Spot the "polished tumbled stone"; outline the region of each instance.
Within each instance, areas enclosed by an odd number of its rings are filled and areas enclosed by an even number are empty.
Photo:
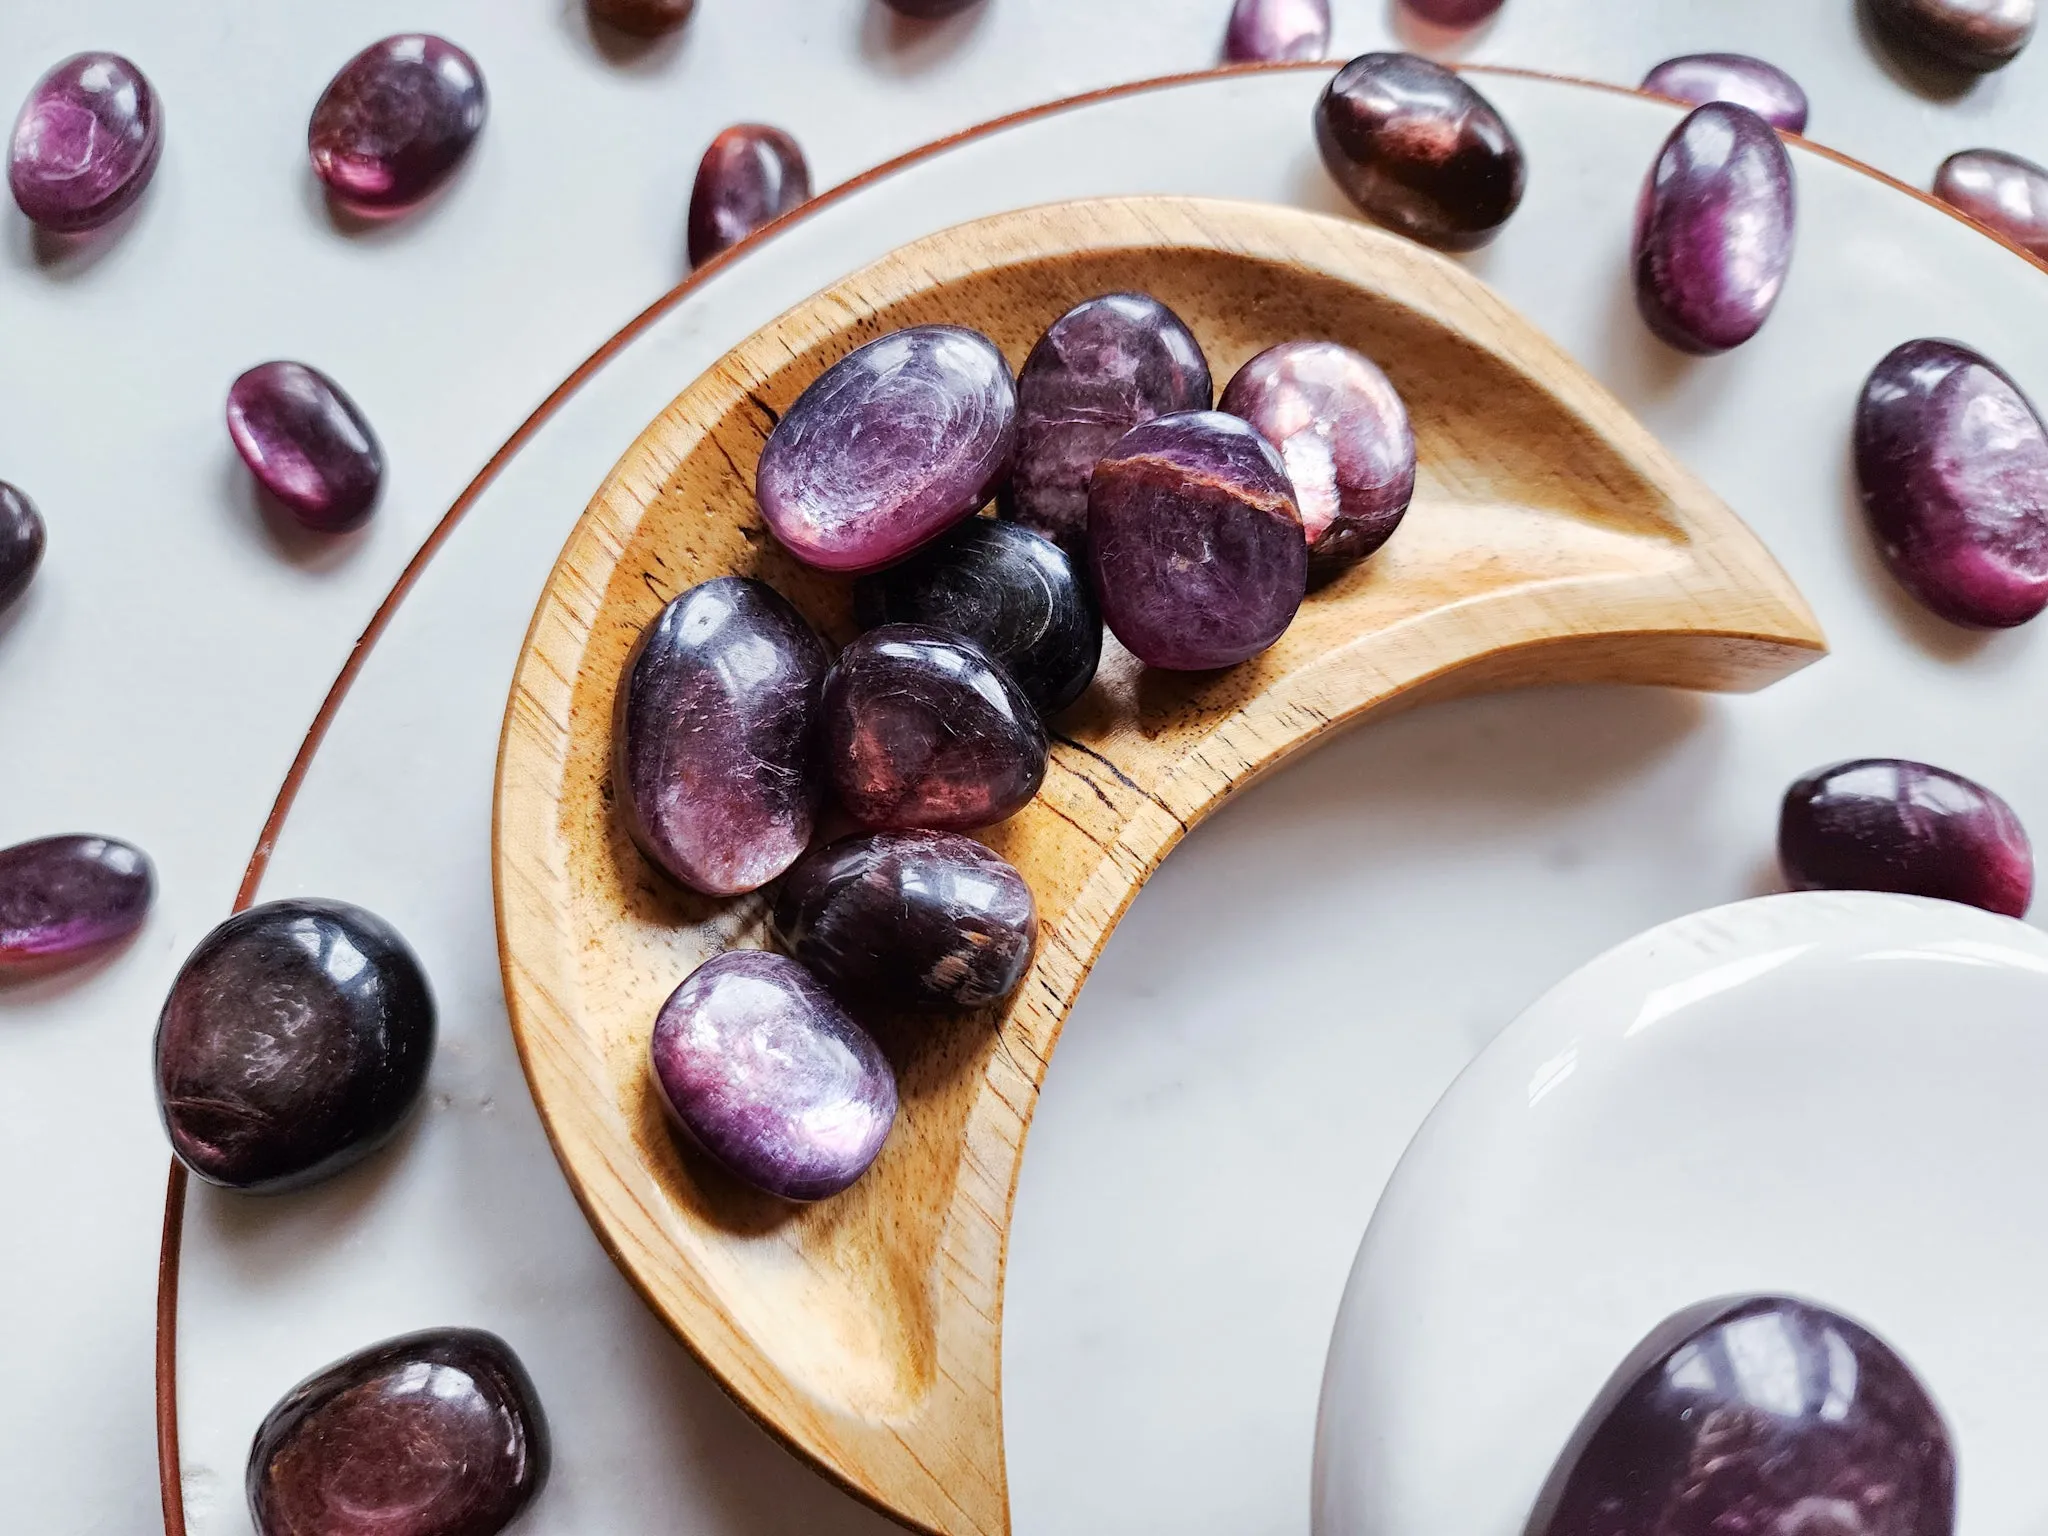
[[[1787,73],[1763,60],[1735,53],[1701,53],[1672,58],[1654,67],[1642,82],[1642,89],[1697,106],[1716,100],[1744,106],[1778,129],[1803,134],[1808,121],[1809,103],[1803,88]]]
[[[1223,53],[1228,62],[1260,62],[1317,59],[1326,55],[1331,27],[1329,0],[1235,0],[1227,27]]]
[[[637,37],[653,38],[677,29],[687,21],[694,8],[695,0],[587,0],[590,15]]]
[[[812,194],[808,166],[799,144],[783,130],[762,124],[737,124],[718,133],[702,157],[694,184],[688,214],[688,254],[693,267],[737,243],[764,225],[804,204]]]
[[[131,935],[143,922],[154,896],[154,874],[149,860],[137,847],[112,839],[87,835],[65,835],[33,840],[0,851],[0,973],[17,966],[40,966],[84,958]]]
[[[236,379],[229,392],[225,414],[232,442],[257,481],[304,525],[320,532],[341,532],[360,526],[372,513],[381,488],[384,466],[382,449],[360,409],[332,379],[305,364],[275,360],[250,369]]]
[[[148,81],[134,64],[114,53],[90,52],[73,55],[54,66],[35,84],[16,121],[8,155],[10,188],[21,211],[42,228],[68,235],[104,226],[136,201],[153,176],[162,147],[162,109]]]
[[[1408,10],[1432,25],[1456,29],[1473,27],[1495,15],[1502,7],[1504,0],[1401,0]]]
[[[2048,168],[2000,150],[1970,149],[1951,155],[1940,167],[1932,189],[1937,197],[2037,256],[2048,260]]]
[[[1883,32],[1912,55],[1971,72],[1987,73],[2010,63],[2029,43],[2037,23],[2037,0],[1867,0]]]
[[[317,102],[309,126],[309,150],[314,171],[336,200],[357,214],[374,217],[400,213],[416,205],[447,180],[470,149],[486,120],[487,99],[483,78],[474,60],[455,44],[429,34],[399,34],[370,45],[341,69]]]
[[[46,542],[45,525],[33,502],[14,485],[0,482],[0,613],[4,611],[25,592],[41,562]]]

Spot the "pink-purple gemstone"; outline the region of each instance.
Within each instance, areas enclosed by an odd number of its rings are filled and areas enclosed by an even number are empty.
[[[1265,650],[1285,632],[1306,593],[1308,544],[1285,465],[1278,451],[1242,419],[1215,410],[1158,417],[1127,434],[1099,464],[1091,489],[1089,554],[1097,595],[1108,627],[1142,662],[1171,670],[1199,670],[1232,665]]]
[[[42,518],[31,500],[13,485],[0,481],[0,613],[4,611],[25,592],[40,563],[45,545],[45,528]]]
[[[1426,22],[1441,27],[1459,29],[1473,27],[1490,18],[1501,9],[1505,0],[1401,0],[1407,9]]]
[[[802,150],[789,133],[761,124],[738,124],[719,132],[701,159],[694,185],[688,214],[688,250],[692,266],[699,265],[807,201],[812,193],[809,172]]]
[[[686,1138],[743,1183],[789,1201],[814,1201],[838,1193],[856,1181],[879,1154],[895,1117],[898,1099],[894,1073],[876,1043],[801,965],[778,954],[748,950],[723,953],[700,966],[667,1000],[656,1018],[651,1045],[652,1072],[662,1103]]]
[[[1653,68],[1643,81],[1641,89],[1694,105],[1720,100],[1746,107],[1778,129],[1802,134],[1808,122],[1809,104],[1805,92],[1789,74],[1761,59],[1735,53],[1702,53],[1671,58]]]
[[[1650,329],[1671,346],[1700,356],[1724,352],[1752,338],[1767,320],[1781,292],[1792,259],[1795,229],[1795,200],[1789,156],[1775,130],[1747,107],[1716,101],[1697,108],[1682,121],[1663,146],[1640,194],[1635,227],[1633,268],[1638,307]]]
[[[1686,1309],[1652,1331],[1612,1376],[1565,1448],[1525,1529],[1529,1536],[1954,1536],[1957,1469],[1950,1436],[1938,1408],[1906,1362],[1883,1340],[1840,1314],[1811,1303],[1775,1296],[1732,1297]]]
[[[359,215],[376,217],[404,212],[428,196],[454,172],[484,125],[488,103],[482,75],[470,54],[442,38],[426,34],[401,34],[379,40],[350,60],[329,84],[316,105],[309,125],[309,150],[314,171],[339,203]]]
[[[24,214],[39,226],[57,233],[78,233],[103,226],[133,204],[151,180],[161,152],[161,107],[147,79],[133,63],[111,52],[85,52],[60,61],[38,80],[16,120],[10,149],[9,178],[12,194]]]
[[[151,862],[138,848],[113,839],[84,835],[63,835],[36,840],[0,850],[0,975],[15,967],[40,967],[86,957],[131,935],[143,923],[156,887]]]
[[[1894,576],[1930,610],[1956,624],[1979,628],[2009,628],[2029,621],[2048,605],[2048,433],[2030,399],[2008,375],[1988,358],[1955,341],[1923,339],[1904,343],[1881,360],[1864,386],[1855,419],[1855,459],[1865,512],[1883,558]]]
[[[757,468],[756,496],[771,531],[799,559],[821,569],[852,574],[878,569],[911,553],[985,504],[1009,469],[1016,438],[1017,390],[1006,360],[986,335],[956,326],[932,325],[899,330],[865,345],[829,368],[798,397],[772,431]]]
[[[238,377],[229,391],[225,415],[232,441],[256,480],[306,527],[323,532],[342,532],[359,526],[369,517],[381,488],[384,466],[381,448],[359,408],[334,381],[318,371],[295,361],[273,361],[256,366]]]
[[[1259,62],[1320,59],[1327,53],[1331,26],[1329,0],[1235,0],[1227,27],[1223,53],[1228,62]]]
[[[1938,170],[1933,189],[1936,197],[2039,257],[2048,259],[2048,169],[2021,157],[1998,150],[1973,148],[1951,155]]]
[[[649,38],[659,37],[680,27],[688,20],[696,0],[587,0],[590,15],[634,36]]]
[[[2037,24],[2037,0],[1869,0],[1870,10],[1892,41],[1913,53],[1970,72],[1987,73],[2010,63],[2028,44]]]
[[[1333,342],[1303,341],[1282,344],[1255,356],[1240,369],[1224,391],[1219,409],[1247,420],[1280,453],[1292,485],[1309,549],[1311,575],[1321,578],[1372,554],[1387,541],[1404,516],[1415,488],[1416,447],[1404,403],[1383,370],[1358,352]]]
[[[616,809],[641,852],[670,877],[704,894],[726,896],[754,890],[784,872],[808,845],[822,794],[814,737],[827,655],[813,630],[784,598],[759,581],[728,575],[693,587],[668,603],[643,633],[624,666],[615,706],[612,779]]]

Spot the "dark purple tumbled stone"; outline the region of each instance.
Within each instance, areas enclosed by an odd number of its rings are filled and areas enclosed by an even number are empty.
[[[328,85],[314,108],[309,127],[309,150],[314,171],[336,200],[358,215],[377,217],[410,209],[442,184],[466,155],[485,122],[488,101],[481,73],[470,54],[442,38],[426,34],[401,34],[379,40],[350,60]]]
[[[1776,128],[1802,134],[1808,122],[1809,104],[1805,92],[1791,76],[1768,62],[1746,55],[1730,53],[1702,53],[1671,58],[1653,68],[1642,82],[1642,89],[1694,105],[1720,100],[1747,107]]]
[[[305,526],[320,532],[342,532],[359,526],[370,516],[381,488],[384,466],[381,446],[355,403],[325,374],[298,362],[274,361],[251,368],[236,379],[227,397],[226,418],[232,441],[255,478]]]
[[[1129,432],[1096,469],[1090,500],[1090,563],[1098,598],[1110,631],[1143,662],[1166,669],[1195,670],[1232,665],[1264,650],[1283,634],[1305,596],[1309,549],[1292,488],[1280,453],[1241,418],[1206,410],[1161,417]]]
[[[16,487],[0,481],[0,612],[4,612],[27,588],[41,561],[46,539],[44,522],[32,501]]]
[[[625,664],[615,704],[613,739],[613,799],[634,841],[652,862],[672,878],[704,894],[723,896],[754,890],[782,873],[806,849],[822,794],[815,732],[827,654],[814,632],[790,604],[763,582],[722,576],[689,589],[669,603],[643,633]]]
[[[614,27],[638,37],[653,38],[677,29],[687,21],[694,7],[695,0],[586,0],[590,14]]]
[[[1235,0],[1226,32],[1223,53],[1227,62],[1256,62],[1319,59],[1327,52],[1331,26],[1329,0]]]
[[[1254,357],[1239,370],[1225,390],[1219,409],[1245,419],[1280,452],[1289,476],[1308,543],[1311,573],[1322,577],[1372,554],[1385,543],[1403,518],[1413,494],[1416,471],[1416,443],[1403,401],[1382,370],[1358,352],[1333,342],[1285,342]]]
[[[9,178],[11,191],[22,212],[37,225],[57,233],[79,233],[103,226],[133,204],[151,180],[160,156],[162,139],[161,107],[148,81],[133,63],[111,52],[84,52],[65,59],[46,72],[33,88],[16,121],[10,147]]]
[[[331,1364],[302,1381],[273,1407],[254,1436],[246,1471],[246,1495],[258,1536],[496,1536],[522,1512],[547,1481],[551,1458],[550,1432],[534,1383],[509,1345],[492,1333],[470,1328],[436,1328],[389,1339]]]
[[[1088,485],[1097,461],[1132,427],[1163,414],[1210,407],[1214,384],[1198,341],[1175,313],[1148,294],[1116,293],[1087,300],[1056,320],[1034,346],[1017,378],[1018,426],[1015,466],[998,502],[1001,515],[1056,540],[1076,555],[1085,549]]]
[[[1794,250],[1795,203],[1790,159],[1776,132],[1749,108],[1718,100],[1697,108],[1683,120],[1664,145],[1640,193],[1635,226],[1633,268],[1638,307],[1650,329],[1671,346],[1698,355],[1720,354],[1752,338],[1767,320],[1781,292]]]
[[[977,841],[954,833],[914,830],[882,832],[848,838],[809,855],[791,870],[778,895],[774,916],[776,930],[793,957],[850,1006],[917,1009],[980,1007],[1006,998],[1019,984],[1030,961],[1037,931],[1036,907],[1029,886],[1013,865]]]
[[[434,1051],[436,1011],[420,962],[396,930],[372,913],[344,902],[301,898],[266,903],[229,918],[205,937],[182,966],[161,1014],[154,1047],[159,1105],[174,1151],[193,1173],[209,1182],[245,1191],[270,1192],[313,1183],[361,1160],[395,1134],[418,1098]]]
[[[86,835],[62,835],[23,843],[0,851],[0,974],[13,967],[39,966],[82,958],[132,934],[144,920],[154,895],[154,874],[149,860],[140,850],[118,840]]]
[[[1987,73],[2010,63],[2028,44],[2037,23],[2037,0],[1869,0],[1869,8],[1890,40],[1913,53],[1971,72]]]
[[[1952,340],[1922,339],[1904,343],[1882,359],[1864,386],[1855,421],[1855,459],[1865,512],[1883,558],[1895,577],[1927,607],[1955,624],[2002,629],[2026,623],[2048,605],[2048,433],[2030,400],[2004,371],[1982,355]]]
[[[656,1019],[650,1050],[654,1080],[668,1113],[687,1138],[738,1179],[769,1194],[793,1201],[813,1201],[838,1193],[859,1178],[879,1153],[896,1115],[897,1095],[895,1076],[877,1044],[801,965],[778,954],[746,949],[724,953],[701,965],[667,1000]]]
[[[1325,165],[1346,195],[1371,218],[1425,243],[1451,250],[1473,249],[1491,240],[1520,204],[1525,178],[1524,152],[1503,118],[1483,96],[1451,71],[1410,53],[1370,53],[1356,58],[1338,72],[1320,98],[1315,113],[1317,139]]]
[[[1944,202],[2009,239],[2036,256],[2048,259],[2048,169],[2015,155],[1993,149],[1971,149],[1952,154],[1939,169],[1933,187],[1934,194]]]
[[[1651,1332],[1610,1379],[1565,1448],[1526,1527],[1526,1536],[1953,1536],[1955,1517],[1955,1456],[1940,1412],[1910,1368],[1890,1346],[1858,1324],[1818,1305],[1776,1296],[1731,1297],[1684,1310]]]
[[[826,678],[823,711],[826,758],[832,786],[843,808],[864,827],[965,831],[1002,821],[1027,805],[1043,778],[1047,762],[1044,730],[1029,700],[1004,670],[973,642],[918,625],[892,624],[864,633],[843,650]]]
[[[759,228],[806,202],[811,194],[809,171],[799,144],[785,131],[762,124],[737,124],[718,133],[702,157],[693,187],[688,218],[688,253],[693,267],[737,243]]]
[[[1401,0],[1408,9],[1423,20],[1437,26],[1449,28],[1468,28],[1488,19],[1501,10],[1504,0]]]
[[[1779,859],[1786,879],[1795,889],[1886,891],[1951,900],[2015,917],[2023,917],[2030,903],[2034,872],[2031,844],[2017,816],[2001,797],[1967,778],[1927,764],[1897,759],[1862,759],[1832,765],[1801,778],[1786,791],[1779,820]]]
[[[797,398],[772,431],[757,468],[757,498],[770,529],[798,558],[821,569],[852,574],[880,568],[901,558],[982,507],[1009,469],[1016,437],[1017,391],[1008,366],[995,344],[975,330],[934,324],[896,331],[860,348],[828,369]]]

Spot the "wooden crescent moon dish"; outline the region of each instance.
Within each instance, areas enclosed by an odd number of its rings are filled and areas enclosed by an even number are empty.
[[[1006,1238],[1026,1133],[1054,1042],[1092,964],[1140,886],[1187,830],[1235,791],[1368,714],[1428,699],[1526,684],[1601,681],[1752,691],[1822,655],[1824,640],[1801,595],[1752,533],[1569,358],[1459,265],[1365,224],[1259,205],[1148,197],[1069,203],[992,217],[909,245],[779,317],[689,387],[633,443],[577,523],[539,601],[507,706],[497,781],[494,872],[504,983],[522,1064],[558,1158],[600,1240],[646,1299],[742,1406],[827,1475],[907,1526],[945,1536],[1000,1536],[1009,1526],[999,1380]],[[773,422],[824,368],[878,333],[945,321],[982,329],[1017,366],[1047,324],[1078,301],[1112,290],[1145,290],[1175,308],[1203,343],[1219,385],[1257,350],[1301,336],[1337,339],[1378,360],[1407,400],[1421,464],[1412,510],[1386,549],[1311,596],[1282,640],[1254,660],[1221,673],[1160,674],[1110,643],[1091,691],[1051,723],[1051,766],[1037,800],[985,838],[1029,878],[1043,922],[1031,974],[1001,1010],[877,1031],[899,1074],[902,1109],[887,1147],[864,1179],[840,1197],[800,1208],[754,1193],[682,1149],[665,1125],[646,1060],[654,1014],[683,977],[721,949],[768,943],[762,897],[715,901],[672,888],[640,858],[609,802],[612,699],[630,646],[668,598],[716,574],[755,574],[784,594],[836,645],[854,636],[848,583],[803,568],[766,532],[753,498],[754,467]]]

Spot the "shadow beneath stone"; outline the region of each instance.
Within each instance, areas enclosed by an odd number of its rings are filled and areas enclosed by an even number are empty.
[[[0,652],[4,652],[10,634],[18,627],[25,623],[28,612],[41,601],[38,595],[42,578],[40,571],[30,582],[28,586],[12,603],[0,608]]]
[[[926,20],[903,15],[879,0],[870,0],[861,23],[859,46],[863,60],[897,76],[912,76],[938,66],[962,51],[985,20],[993,0],[980,0],[954,15]]]
[[[16,213],[13,217],[16,234],[16,265],[35,268],[43,277],[64,282],[89,273],[110,255],[141,216],[154,194],[154,187],[146,188],[138,200],[103,227],[74,234],[63,234],[44,229]]]
[[[638,1077],[629,1111],[635,1125],[635,1142],[649,1158],[650,1172],[678,1204],[734,1236],[755,1237],[774,1232],[799,1216],[805,1207],[773,1197],[742,1182],[701,1149],[670,1118],[649,1070]]]
[[[1946,662],[1962,662],[1977,656],[1995,639],[1998,632],[1969,629],[1951,623],[1928,610],[1901,585],[1881,556],[1862,505],[1852,432],[1845,430],[1841,436],[1846,464],[1841,478],[1846,490],[1841,511],[1844,533],[1855,551],[1854,558],[1866,587],[1875,593],[1896,628],[1928,654]]]
[[[310,214],[344,239],[367,246],[394,243],[431,227],[441,216],[454,191],[468,175],[476,153],[474,146],[445,181],[414,205],[382,215],[364,214],[337,199],[309,168],[300,181],[302,202]]]
[[[1471,50],[1491,32],[1499,12],[1469,27],[1459,28],[1440,26],[1416,15],[1400,0],[1386,0],[1387,27],[1403,49],[1434,58],[1454,58]]]
[[[222,488],[227,504],[260,529],[273,552],[290,566],[312,573],[322,573],[340,568],[356,557],[365,544],[370,520],[355,529],[333,533],[311,530],[259,483],[231,447],[222,461]]]
[[[564,31],[587,48],[605,64],[623,73],[652,75],[670,68],[681,57],[692,28],[688,19],[665,31],[647,35],[631,32],[593,15],[583,0],[564,0],[557,16]]]
[[[1664,400],[1684,386],[1714,361],[1680,351],[1657,337],[1644,319],[1637,299],[1630,255],[1624,252],[1612,281],[1604,285],[1610,297],[1601,350],[1595,370],[1606,385],[1626,399]]]
[[[135,932],[86,951],[16,963],[0,969],[0,1020],[15,1008],[25,1009],[59,999],[92,982],[134,947],[141,932],[140,928]]]
[[[1866,48],[1895,82],[1922,96],[1942,104],[1952,104],[1968,94],[1982,77],[1978,74],[1913,52],[1908,45],[1894,38],[1877,17],[1871,0],[1856,0],[1857,29]]]

